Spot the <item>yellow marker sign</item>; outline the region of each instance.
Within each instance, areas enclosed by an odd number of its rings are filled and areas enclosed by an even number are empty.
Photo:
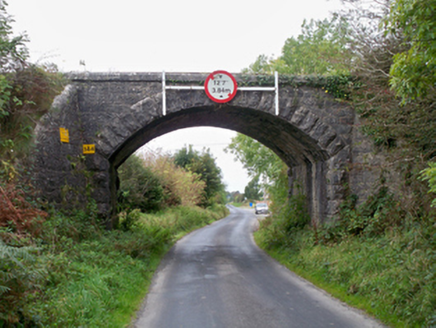
[[[95,144],[84,144],[83,147],[83,154],[94,154],[95,152]]]
[[[64,143],[69,143],[69,134],[68,129],[62,128],[59,129],[60,133],[60,141]]]

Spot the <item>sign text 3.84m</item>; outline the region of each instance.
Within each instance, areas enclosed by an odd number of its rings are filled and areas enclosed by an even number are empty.
[[[234,77],[229,73],[225,71],[215,71],[209,75],[205,81],[205,91],[207,95],[211,100],[215,102],[222,103],[228,102],[232,100],[236,94],[237,90],[237,83]]]

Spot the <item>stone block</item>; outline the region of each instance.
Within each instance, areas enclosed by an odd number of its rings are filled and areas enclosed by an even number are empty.
[[[334,156],[337,153],[343,148],[344,148],[345,144],[342,139],[338,136],[336,136],[336,137],[328,146],[326,150],[330,156]]]
[[[346,171],[345,169],[330,169],[326,174],[326,181],[327,185],[343,185],[347,182],[347,178]]]
[[[303,107],[294,112],[294,114],[291,119],[290,122],[295,125],[298,126],[300,126],[308,114],[309,112],[310,111],[306,108]]]
[[[319,145],[322,147],[320,148],[326,149],[331,142],[337,137],[336,133],[332,128],[328,127],[324,132],[324,134],[317,140]]]
[[[310,135],[310,133],[315,126],[319,119],[318,117],[312,114],[308,113],[301,123],[300,122],[299,129],[302,131]]]
[[[332,185],[328,185],[327,187],[327,191],[326,196],[327,200],[340,200],[344,199],[345,195],[345,187],[342,185],[334,184]]]

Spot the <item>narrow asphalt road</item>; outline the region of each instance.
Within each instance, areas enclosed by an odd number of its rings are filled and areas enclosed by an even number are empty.
[[[196,328],[223,327],[227,328],[308,327],[359,327],[382,327],[379,323],[344,305],[283,267],[257,247],[253,241],[252,234],[257,221],[253,211],[230,207],[231,214],[224,219],[190,234],[179,241],[167,255],[161,264],[155,276],[144,307],[138,314],[134,327],[161,328],[171,328],[175,327]]]

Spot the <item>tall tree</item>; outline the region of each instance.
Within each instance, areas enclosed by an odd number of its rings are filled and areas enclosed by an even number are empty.
[[[397,0],[392,3],[390,13],[385,21],[390,34],[395,35],[400,30],[404,37],[404,45],[407,49],[395,55],[393,64],[390,70],[391,76],[391,84],[396,93],[403,99],[403,103],[416,99],[425,97],[430,94],[434,95],[436,82],[436,0]]]
[[[353,56],[350,50],[345,46],[348,42],[348,34],[349,28],[346,20],[335,14],[331,19],[327,19],[320,21],[304,21],[301,34],[297,37],[292,37],[287,39],[283,47],[281,56],[276,59],[268,57],[264,55],[260,55],[253,64],[243,71],[258,74],[271,74],[276,71],[282,74],[299,75],[325,75],[348,74]]]
[[[26,45],[28,41],[25,35],[14,36],[11,25],[14,21],[11,16],[7,13],[6,8],[7,3],[3,1],[0,1],[0,73],[13,72],[23,68],[27,66],[28,52]]]
[[[422,170],[427,161],[434,161],[436,154],[436,92],[436,43],[435,39],[436,29],[436,0],[342,0],[344,7],[333,16],[334,20],[305,23],[300,36],[287,40],[281,56],[277,59],[259,56],[246,72],[268,74],[275,70],[282,73],[297,74],[322,74],[326,75],[349,72],[353,76],[353,80],[347,93],[361,119],[360,129],[374,140],[376,146],[388,148],[392,167],[398,168],[407,179],[407,189],[415,188],[417,203],[421,202],[425,206],[425,198],[421,191],[422,185],[416,185],[417,172]],[[258,156],[250,151],[236,155],[246,166],[255,167],[250,163],[262,163],[262,159],[251,161]],[[245,143],[241,141],[234,149],[243,149]],[[266,167],[263,163],[257,167]]]
[[[26,152],[30,147],[33,129],[40,116],[48,111],[55,95],[63,89],[62,80],[55,67],[36,65],[28,62],[29,57],[26,45],[28,41],[26,35],[15,35],[11,27],[14,20],[6,11],[6,1],[0,1],[0,159],[0,175],[10,178],[15,175],[13,167],[26,156]]]
[[[208,206],[215,202],[217,197],[220,198],[224,191],[224,185],[222,182],[221,170],[217,165],[209,149],[204,149],[201,153],[192,149],[192,144],[188,147],[185,147],[179,150],[174,156],[174,163],[179,166],[184,168],[198,175],[201,180],[205,182],[205,200],[203,205]]]
[[[8,108],[10,101],[11,103],[13,84],[10,80],[10,77],[5,74],[15,72],[27,66],[28,52],[26,45],[27,39],[24,35],[14,36],[11,25],[14,21],[8,13],[7,14],[6,7],[7,3],[0,1],[0,120],[5,117],[10,115]]]
[[[274,212],[276,208],[281,208],[283,204],[287,203],[289,195],[288,174],[287,175],[288,167],[274,152],[257,141],[247,136],[238,133],[232,140],[231,144],[227,147],[227,151],[232,152],[248,171],[253,178],[252,182],[258,180],[261,176],[264,182],[261,187],[264,188],[273,203],[271,208]],[[251,198],[245,194],[246,198]]]
[[[261,177],[269,181],[274,181],[279,175],[282,169],[283,162],[281,160],[274,152],[257,141],[245,135],[238,133],[232,140],[230,144],[225,150],[235,155],[237,160],[239,160],[247,170],[250,176],[257,179]]]
[[[349,28],[347,22],[335,14],[331,19],[327,19],[320,21],[304,21],[301,34],[296,38],[292,37],[286,40],[285,44],[282,51],[282,55],[279,59],[284,65],[281,71],[286,74],[313,75],[330,75],[345,74],[349,73],[351,53],[345,46],[348,41],[347,36]]]
[[[259,179],[255,177],[248,183],[244,190],[244,197],[250,200],[257,200],[261,199],[262,193],[262,189],[260,184],[259,183]]]
[[[27,40],[24,35],[17,36],[13,36],[11,24],[13,20],[6,10],[6,2],[0,2],[0,121],[5,117],[10,115],[8,108],[9,104],[11,101],[13,85],[10,80],[10,78],[5,74],[15,72],[19,69],[24,67],[28,58],[28,51],[26,45]]]

